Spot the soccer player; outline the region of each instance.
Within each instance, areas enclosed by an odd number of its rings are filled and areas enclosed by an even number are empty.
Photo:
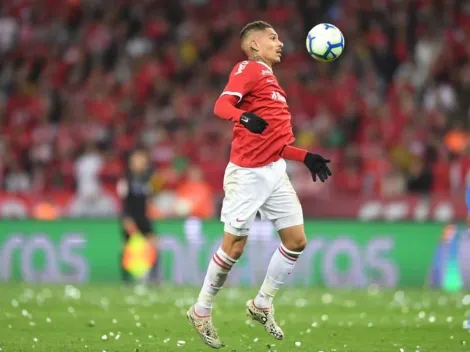
[[[307,242],[304,232],[302,209],[297,196],[286,173],[286,163],[284,159],[302,162],[310,169],[314,182],[319,178],[323,183],[332,174],[327,165],[330,161],[320,156],[292,146],[294,139],[286,95],[279,85],[273,71],[273,65],[280,63],[283,45],[273,27],[264,21],[256,21],[245,26],[241,32],[241,47],[248,59],[235,65],[230,75],[228,83],[215,104],[214,114],[234,123],[230,161],[225,171],[224,182],[225,197],[223,201],[221,220],[224,224],[224,236],[222,245],[213,256],[196,303],[187,311],[187,317],[206,344],[214,348],[221,348],[222,344],[212,323],[211,310],[215,297],[222,287],[230,271],[242,254],[250,225],[259,211],[262,218],[271,220],[279,234],[281,242],[270,261],[265,279],[256,297],[247,303],[247,313],[265,327],[266,331],[276,339],[283,339],[284,333],[274,319],[273,298],[292,271]]]

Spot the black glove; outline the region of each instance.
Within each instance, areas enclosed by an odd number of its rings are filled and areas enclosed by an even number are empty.
[[[242,125],[251,132],[256,134],[260,134],[267,128],[268,124],[265,120],[253,113],[249,112],[246,112],[241,115],[240,120],[239,120]]]
[[[311,172],[313,181],[316,182],[317,175],[322,182],[327,180],[329,176],[333,176],[331,172],[327,165],[330,161],[317,154],[315,154],[308,152],[304,159],[304,163],[308,168]]]

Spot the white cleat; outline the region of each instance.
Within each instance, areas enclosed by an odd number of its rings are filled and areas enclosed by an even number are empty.
[[[281,328],[279,327],[274,318],[274,309],[273,305],[270,310],[264,310],[256,307],[253,300],[249,300],[246,305],[247,309],[247,315],[252,317],[253,320],[257,321],[263,325],[264,325],[265,329],[270,335],[279,340],[281,340],[284,338],[284,334]]]
[[[221,342],[218,336],[217,332],[212,323],[211,316],[203,317],[199,317],[195,312],[195,308],[193,305],[187,312],[187,319],[196,330],[204,343],[213,348],[218,349],[224,346]]]

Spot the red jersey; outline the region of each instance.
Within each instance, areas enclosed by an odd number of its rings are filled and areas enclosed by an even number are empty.
[[[228,95],[237,97],[238,101],[236,106],[241,113],[245,111],[255,113],[270,124],[262,134],[254,134],[239,123],[239,116],[235,117],[219,116],[223,118],[233,118],[234,122],[232,147],[230,161],[239,166],[246,167],[260,167],[281,159],[279,154],[284,146],[290,144],[295,140],[292,129],[291,118],[286,99],[286,94],[279,84],[270,67],[263,62],[253,61],[243,61],[236,64],[229,76],[229,80],[221,96]]]

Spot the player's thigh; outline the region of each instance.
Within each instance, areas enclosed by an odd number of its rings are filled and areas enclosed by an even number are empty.
[[[256,168],[245,168],[239,167],[233,164],[228,164],[224,178],[224,189],[225,195],[222,206],[221,217],[221,221],[225,223],[224,231],[231,234],[239,236],[243,236],[247,235],[251,224],[255,218],[256,214],[268,196],[269,192],[261,174]]]
[[[284,173],[277,186],[265,202],[261,208],[260,211],[262,218],[270,220],[278,231],[292,226],[303,225],[303,211],[298,197],[286,173]]]

